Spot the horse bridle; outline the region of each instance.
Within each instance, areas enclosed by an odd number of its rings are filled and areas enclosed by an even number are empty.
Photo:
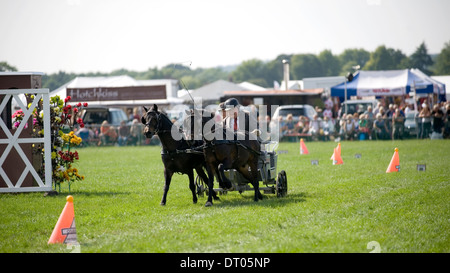
[[[156,136],[159,132],[164,133],[169,133],[173,131],[170,129],[166,130],[168,129],[162,130],[163,123],[162,125],[162,118],[161,116],[165,117],[170,123],[171,124],[173,123],[163,114],[159,112],[153,111],[148,111],[147,114],[147,116],[149,112],[151,112],[155,113],[157,121],[157,124],[154,133]],[[152,118],[144,125],[149,127],[151,122]],[[180,130],[181,132],[181,129]]]

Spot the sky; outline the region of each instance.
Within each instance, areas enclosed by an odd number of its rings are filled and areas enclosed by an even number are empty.
[[[317,54],[326,49],[337,55],[350,48],[362,48],[371,52],[381,45],[400,50],[407,55],[411,55],[421,43],[425,42],[429,54],[438,54],[450,39],[450,0],[246,0],[89,0],[0,0],[0,62],[5,61],[22,71],[43,72],[49,74],[61,71],[78,73],[97,72],[108,73],[119,68],[140,71],[175,63],[205,68],[238,64],[248,59],[272,60],[281,54],[299,54],[308,53]]]

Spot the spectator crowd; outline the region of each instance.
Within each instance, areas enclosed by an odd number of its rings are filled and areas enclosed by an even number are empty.
[[[126,121],[122,121],[118,127],[109,124],[105,119],[100,126],[87,124],[84,128],[80,128],[74,133],[83,139],[82,145],[87,146],[103,146],[116,145],[121,146],[140,145],[144,139],[142,135],[142,125],[137,119],[133,119],[130,125]]]
[[[403,139],[406,137],[416,137],[420,139],[430,138],[434,139],[443,138],[450,138],[450,102],[442,102],[434,105],[431,110],[426,102],[418,106],[417,112],[412,105],[407,105],[400,107],[396,104],[389,104],[386,110],[380,103],[374,109],[370,105],[364,112],[349,114],[341,113],[344,109],[339,109],[337,117],[333,118],[332,114],[327,108],[324,112],[316,107],[317,114],[311,119],[305,116],[298,117],[298,122],[293,122],[294,118],[291,113],[284,117],[279,116],[279,122],[280,136],[282,140],[295,141],[294,136],[304,136],[313,140],[320,140],[325,141],[333,139],[340,140],[374,140]],[[411,124],[405,129],[405,122],[408,116],[411,118]]]
[[[306,116],[295,117],[291,114],[278,117],[278,126],[280,141],[298,141],[298,137],[303,137],[312,140],[328,141],[333,140],[390,140],[403,139],[407,137],[415,137],[421,139],[430,138],[434,139],[443,138],[450,138],[450,102],[441,102],[430,108],[427,103],[419,104],[416,111],[412,105],[400,106],[396,104],[390,104],[386,109],[379,103],[374,109],[370,106],[364,111],[346,115],[341,107],[334,115],[328,106],[324,111],[316,106],[316,114],[310,119]],[[142,132],[143,128],[137,116],[130,117],[130,122],[122,121],[119,126],[110,125],[106,120],[100,125],[87,125],[83,128],[79,128],[75,133],[83,139],[83,145],[88,146],[96,145],[97,146],[116,145],[120,146],[150,144],[155,144],[159,143],[157,139],[145,139]],[[260,117],[258,119],[259,126],[264,122],[269,130],[277,129],[270,126],[271,120],[269,116]],[[405,122],[408,118],[412,119],[406,129]]]

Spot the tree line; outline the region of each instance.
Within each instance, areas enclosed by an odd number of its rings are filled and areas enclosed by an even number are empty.
[[[408,56],[400,50],[387,47],[383,45],[379,46],[372,52],[362,49],[347,49],[338,55],[334,55],[331,50],[324,50],[318,54],[281,54],[273,60],[267,61],[256,59],[247,60],[236,66],[227,67],[201,68],[192,69],[188,66],[180,64],[169,64],[161,68],[153,67],[145,71],[135,71],[124,69],[115,70],[109,73],[82,73],[78,74],[61,71],[57,73],[42,76],[42,87],[54,90],[78,76],[107,76],[128,75],[138,80],[153,79],[180,79],[180,88],[195,89],[209,83],[222,79],[238,83],[246,81],[268,88],[272,88],[275,81],[280,82],[283,78],[283,59],[290,62],[290,79],[295,80],[311,77],[342,76],[354,71],[352,67],[359,65],[361,70],[389,70],[413,68],[417,68],[429,75],[450,75],[450,40],[444,46],[439,54],[430,55],[424,42],[417,47],[414,53]],[[5,62],[0,62],[0,71],[17,71],[17,68]]]

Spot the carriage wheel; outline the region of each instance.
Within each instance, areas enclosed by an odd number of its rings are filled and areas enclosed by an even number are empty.
[[[277,197],[283,197],[287,195],[287,178],[286,173],[283,169],[278,175],[277,181],[276,184]]]

